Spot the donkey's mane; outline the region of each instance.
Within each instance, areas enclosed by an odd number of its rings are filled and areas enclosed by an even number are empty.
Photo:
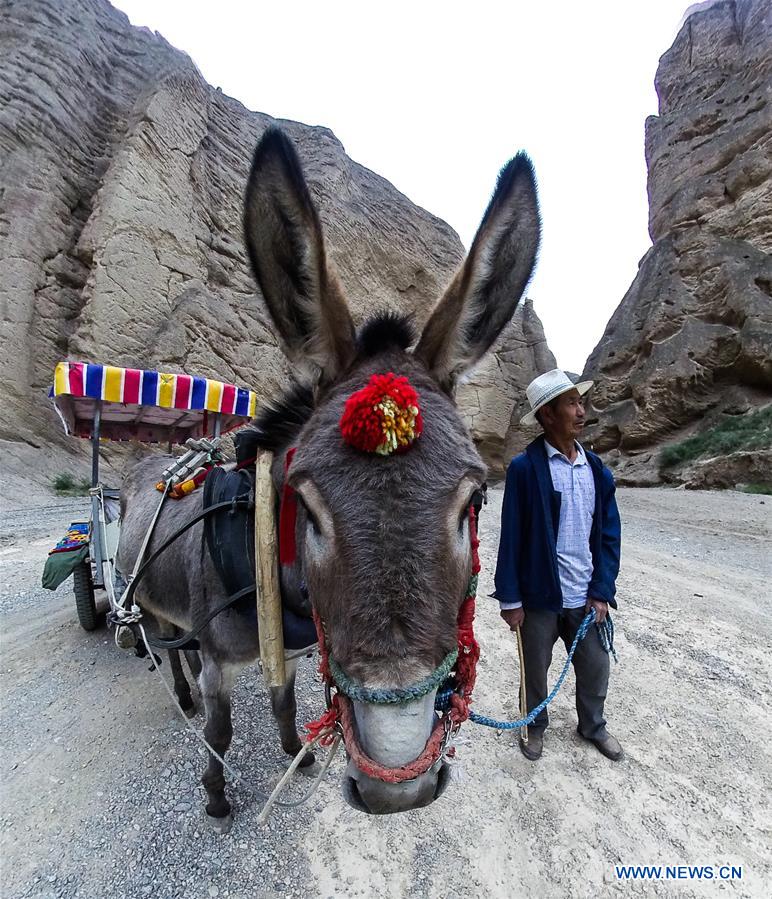
[[[240,460],[251,459],[259,448],[275,452],[292,444],[295,438],[312,414],[314,406],[314,394],[312,386],[294,381],[278,399],[266,402],[248,426],[240,430],[236,438],[237,456]]]
[[[369,358],[392,348],[406,349],[416,340],[413,323],[413,316],[401,314],[391,311],[383,311],[376,314],[363,325],[357,336],[357,346],[359,359]]]

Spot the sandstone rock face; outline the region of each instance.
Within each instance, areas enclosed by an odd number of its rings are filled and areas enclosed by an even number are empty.
[[[537,375],[556,367],[555,357],[548,347],[541,323],[529,299],[519,306],[513,319],[503,332],[496,346],[496,351],[487,357],[458,391],[459,402],[481,452],[491,468],[493,478],[503,472],[512,456],[521,451],[542,429],[523,428],[518,421],[530,408],[525,397],[525,387]]]
[[[4,410],[0,430],[6,451],[22,465],[34,464],[34,450],[52,443],[75,454],[88,448],[63,437],[45,393],[57,360],[66,358],[201,374],[252,386],[262,396],[275,394],[289,372],[248,269],[242,238],[241,205],[251,154],[258,139],[273,118],[251,111],[207,84],[189,58],[146,29],[135,28],[104,0],[3,0],[0,30],[0,306]],[[327,234],[329,251],[347,291],[357,321],[382,308],[415,311],[420,326],[464,256],[460,240],[448,225],[411,203],[388,182],[351,160],[330,130],[282,120],[300,155]],[[473,427],[479,419],[481,444],[505,437],[519,373],[527,369],[528,343],[514,324],[478,388],[487,396],[466,396]]]
[[[632,481],[656,480],[656,446],[667,440],[680,439],[699,426],[704,415],[767,402],[772,394],[772,46],[772,8],[766,0],[728,0],[697,11],[688,17],[671,48],[662,56],[656,78],[660,113],[646,122],[650,234],[654,244],[641,262],[638,274],[587,363],[583,376],[597,380],[591,396],[591,415],[599,421],[586,435],[597,451],[613,450],[620,472],[628,466],[640,473]]]
[[[757,484],[769,486],[772,469],[772,450],[762,450],[760,451],[739,451],[722,457],[702,459],[689,466],[680,473],[679,481],[688,489],[728,489]]]

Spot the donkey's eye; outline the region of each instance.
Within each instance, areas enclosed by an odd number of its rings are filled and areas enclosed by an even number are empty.
[[[314,534],[318,536],[321,532],[319,524],[315,516],[311,511],[306,508],[306,512],[309,525],[311,528]]]
[[[470,507],[473,503],[471,496],[465,503],[461,510],[459,517],[458,526],[460,533],[463,529],[464,523],[468,520]]]
[[[306,478],[296,488],[299,502],[302,506],[306,519],[304,534],[306,549],[306,558],[319,561],[331,550],[334,544],[334,529],[333,520],[324,499],[318,489],[310,479]]]
[[[458,528],[460,533],[463,529],[463,525],[469,516],[470,507],[474,507],[476,512],[481,508],[485,500],[484,494],[481,488],[477,487],[470,495],[461,510],[458,521]]]
[[[318,521],[316,517],[302,498],[303,497],[298,497],[298,501],[306,516],[308,524],[311,528],[315,536],[320,534],[320,529]]]
[[[469,511],[469,506],[467,503],[462,509],[458,521],[458,529],[460,533],[463,529],[464,523],[468,517]]]

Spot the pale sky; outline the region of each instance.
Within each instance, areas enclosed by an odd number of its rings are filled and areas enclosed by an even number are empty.
[[[469,247],[500,168],[520,148],[531,154],[539,182],[543,229],[540,260],[529,291],[559,366],[579,373],[635,275],[648,246],[644,120],[658,109],[653,83],[659,57],[671,46],[687,4],[681,0],[594,0],[555,2],[419,2],[260,2],[168,0],[116,0],[132,22],[160,32],[172,44],[190,55],[207,80],[255,111],[332,129],[352,158],[388,179],[414,202],[447,221]]]

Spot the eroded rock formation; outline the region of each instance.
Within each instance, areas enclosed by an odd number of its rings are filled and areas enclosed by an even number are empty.
[[[646,157],[648,165],[649,227],[653,245],[640,264],[638,274],[587,363],[583,376],[596,379],[591,401],[600,423],[586,434],[597,450],[608,452],[624,482],[657,482],[656,450],[663,442],[680,438],[724,414],[740,414],[772,399],[772,114],[772,6],[765,0],[728,0],[694,11],[683,24],[671,48],[661,58],[656,78],[660,112],[646,122]]]
[[[529,299],[519,306],[512,321],[505,329],[498,342],[496,352],[487,356],[458,392],[459,402],[466,413],[470,426],[481,451],[491,467],[494,475],[505,470],[512,456],[521,451],[542,429],[524,428],[519,423],[520,419],[530,408],[525,397],[525,387],[537,375],[556,367],[555,357],[548,347],[542,325]]]
[[[72,453],[87,449],[66,441],[45,397],[56,360],[70,358],[199,373],[253,386],[261,396],[273,394],[289,373],[247,267],[241,232],[241,201],[252,150],[264,129],[274,121],[207,85],[190,59],[154,33],[131,26],[126,16],[102,0],[3,2],[0,17],[0,299],[4,409],[0,429],[7,459],[16,459],[19,467],[35,464],[36,450],[53,442]],[[330,254],[342,278],[357,320],[381,308],[413,310],[420,325],[464,255],[459,239],[448,225],[415,205],[382,178],[351,160],[329,129],[281,121],[299,151],[326,231]],[[463,401],[483,447],[506,438],[515,387],[532,378],[530,340],[519,323],[509,328],[500,352],[477,374]],[[533,311],[517,319],[541,331]]]

